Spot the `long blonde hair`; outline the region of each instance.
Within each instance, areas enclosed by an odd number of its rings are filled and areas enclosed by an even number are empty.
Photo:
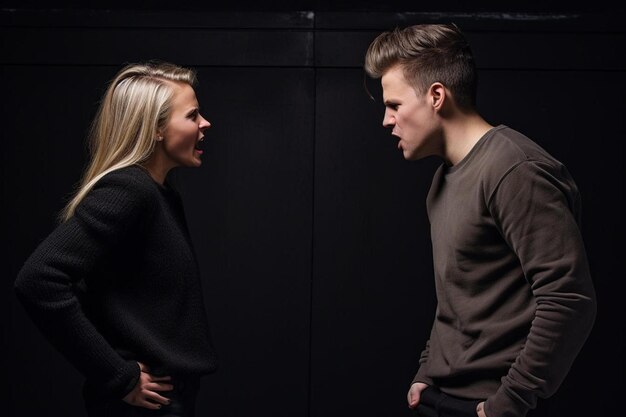
[[[61,213],[61,220],[65,221],[72,217],[76,208],[85,196],[100,179],[109,172],[128,166],[145,163],[154,151],[158,131],[164,128],[170,116],[173,93],[173,82],[182,82],[194,86],[196,82],[196,76],[193,70],[164,62],[147,62],[127,65],[119,71],[107,88],[91,127],[89,139],[90,162],[84,173],[76,193]]]

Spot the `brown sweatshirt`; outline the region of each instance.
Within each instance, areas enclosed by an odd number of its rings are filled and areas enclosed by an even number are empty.
[[[420,359],[420,367],[413,381],[437,386],[448,394],[475,399],[486,399],[485,412],[488,417],[520,417],[536,406],[536,399],[551,396],[560,385],[590,332],[596,314],[595,295],[579,226],[580,198],[576,185],[565,167],[527,137],[501,124],[485,134],[462,161],[451,167],[442,165],[435,174],[427,200],[427,206],[431,227],[434,267],[438,305],[430,337]]]

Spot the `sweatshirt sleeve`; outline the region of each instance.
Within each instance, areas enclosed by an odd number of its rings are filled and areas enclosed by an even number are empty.
[[[595,320],[596,308],[595,295],[582,238],[577,224],[578,206],[580,202],[578,192],[565,167],[530,161],[521,163],[508,172],[501,181],[489,200],[489,208],[505,239],[517,256],[536,302],[536,311],[524,346],[509,370],[497,392],[486,400],[485,409],[487,417],[520,417],[536,406],[537,399],[551,396],[559,387],[588,336]]]
[[[37,248],[27,260],[20,271],[14,285],[16,295],[33,321],[52,344],[87,378],[103,387],[105,395],[121,398],[131,391],[136,384],[140,371],[136,362],[123,359],[111,346],[85,314],[77,297],[76,286],[79,281],[93,273],[106,258],[118,242],[137,230],[136,226],[141,217],[149,208],[149,195],[135,177],[116,172],[104,176],[79,204],[73,217],[58,226]]]
[[[417,373],[413,379],[412,384],[419,382],[425,383],[430,386],[435,385],[431,378],[426,375],[425,369],[425,365],[427,361],[429,356],[430,344],[430,340],[428,340],[424,349],[421,353],[419,361],[420,367]]]

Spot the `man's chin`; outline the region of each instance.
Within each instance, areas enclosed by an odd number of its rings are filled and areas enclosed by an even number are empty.
[[[419,154],[418,156],[416,152],[412,152],[408,150],[402,150],[404,159],[408,161],[412,161],[420,159]]]

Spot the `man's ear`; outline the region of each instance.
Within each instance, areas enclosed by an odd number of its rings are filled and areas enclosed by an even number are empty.
[[[441,110],[448,97],[447,96],[447,91],[443,84],[438,82],[434,82],[430,87],[427,94],[429,101],[433,108],[433,109],[438,111]]]

